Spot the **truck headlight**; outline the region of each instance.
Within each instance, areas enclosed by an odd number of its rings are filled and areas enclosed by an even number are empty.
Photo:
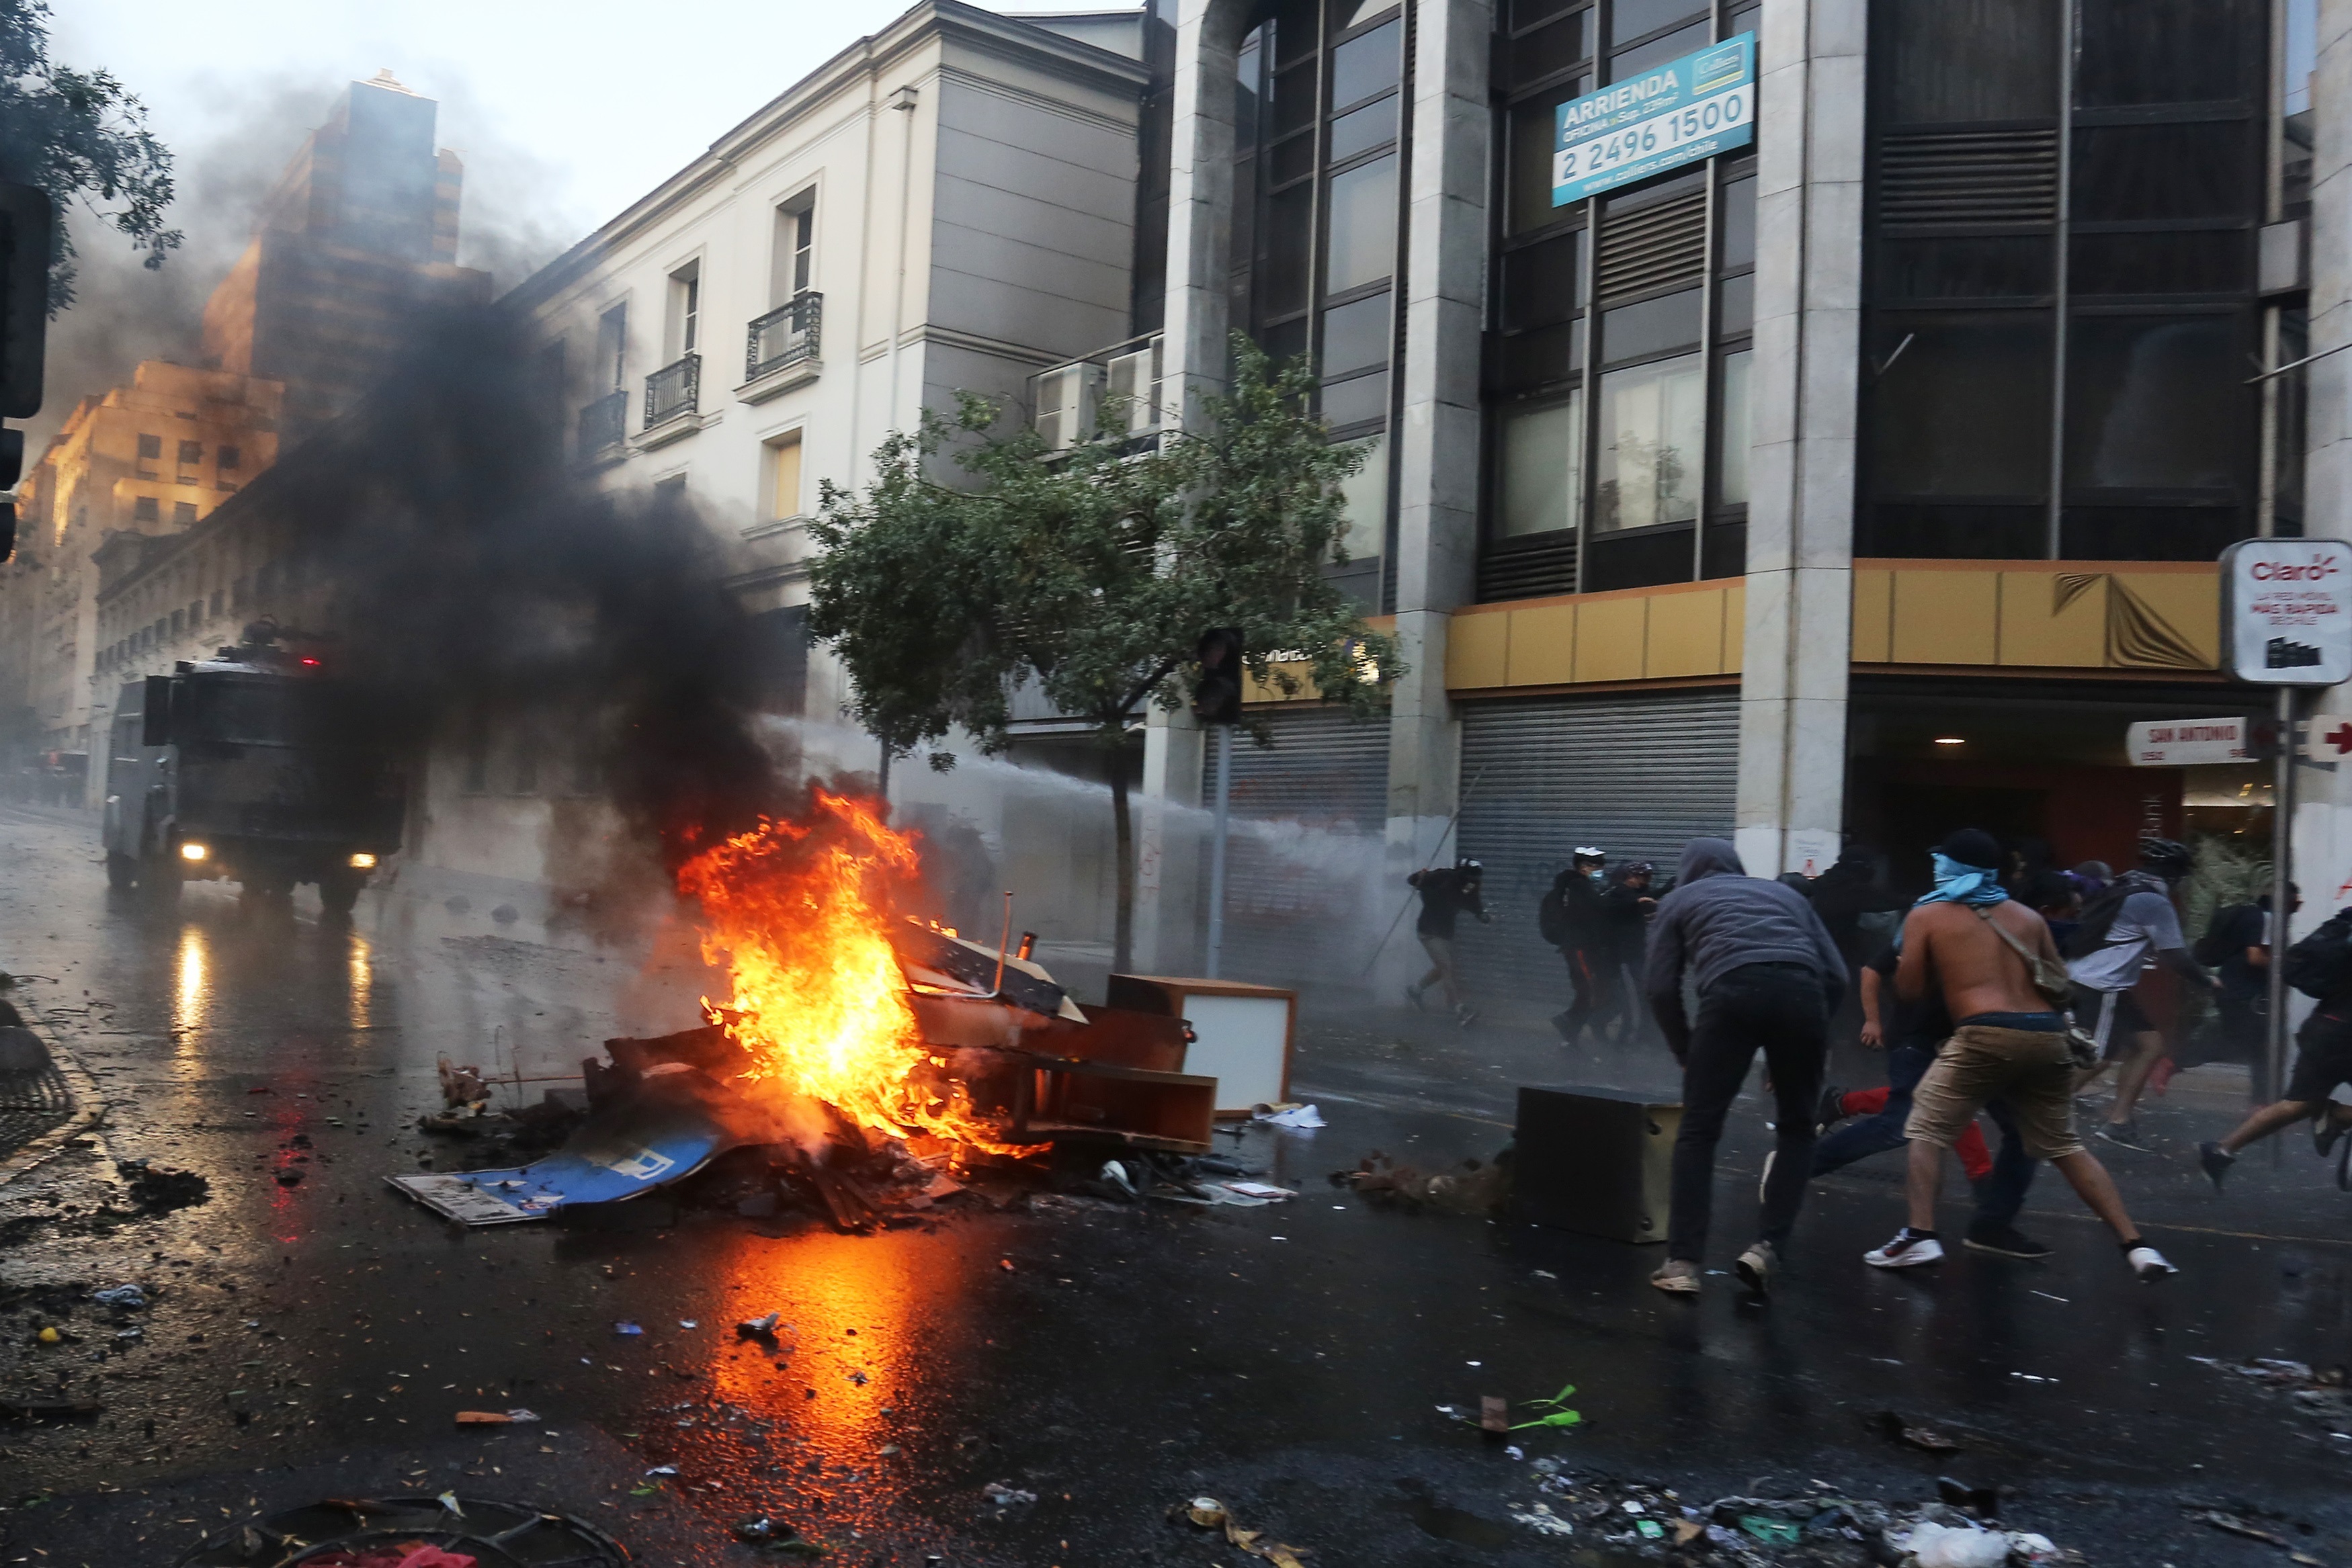
[[[355,852],[349,857],[349,863],[351,867],[363,870],[374,868],[377,863],[377,858],[374,854],[366,852]]]
[[[182,844],[179,852],[183,859],[193,862],[205,861],[208,856],[208,846],[199,842],[189,841]]]

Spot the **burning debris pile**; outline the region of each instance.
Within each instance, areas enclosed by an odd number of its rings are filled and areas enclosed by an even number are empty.
[[[696,854],[677,870],[678,890],[701,911],[703,956],[730,977],[727,998],[705,1001],[706,1024],[667,1036],[608,1040],[607,1060],[584,1062],[588,1114],[560,1148],[515,1168],[392,1177],[394,1186],[447,1216],[473,1225],[533,1220],[571,1206],[624,1201],[699,1174],[710,1195],[754,1218],[785,1206],[818,1208],[844,1229],[861,1229],[960,1193],[977,1174],[1067,1152],[1131,1155],[1148,1183],[1152,1157],[1208,1154],[1217,1081],[1183,1073],[1188,1031],[1179,1018],[1076,1004],[1040,965],[898,913],[919,873],[915,838],[890,830],[873,803],[818,789],[797,821],[766,820]]]

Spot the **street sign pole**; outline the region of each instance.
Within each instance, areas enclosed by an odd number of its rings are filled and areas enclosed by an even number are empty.
[[[1205,974],[1211,979],[1221,978],[1222,943],[1223,935],[1229,812],[1235,727],[1229,723],[1215,726],[1219,737],[1214,802],[1214,821],[1211,864],[1210,904]]]
[[[2284,1092],[2289,1030],[2284,963],[2293,938],[2294,793],[2300,741],[2294,731],[2298,687],[2326,688],[2352,679],[2352,545],[2332,539],[2277,538],[2243,539],[2221,552],[2223,671],[2238,681],[2277,687],[2278,758],[2273,783],[2273,867],[2267,979],[2267,1058],[2272,1095]],[[2273,1164],[2283,1158],[2283,1143],[2273,1139]]]
[[[2273,872],[2267,948],[2270,959],[2265,973],[2267,998],[2266,1036],[2269,1096],[2274,1100],[2283,1094],[2286,1071],[2287,1029],[2287,988],[2284,976],[2284,961],[2294,903],[2291,888],[2294,774],[2300,748],[2294,728],[2297,687],[2283,685],[2277,691],[2278,744],[2273,789]],[[2271,1156],[2273,1166],[2283,1164],[2284,1139],[2271,1138]]]

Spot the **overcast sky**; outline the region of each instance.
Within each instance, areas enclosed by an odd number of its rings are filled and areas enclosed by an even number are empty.
[[[466,162],[459,262],[491,271],[501,292],[688,162],[718,137],[857,38],[886,27],[912,0],[703,0],[692,5],[598,0],[53,0],[52,53],[64,65],[109,70],[148,107],[151,127],[174,153],[179,196],[170,218],[187,240],[159,271],[142,269],[126,244],[82,212],[67,214],[80,250],[78,303],[50,328],[45,410],[26,424],[30,449],[39,451],[79,398],[119,383],[145,358],[198,363],[202,302],[247,244],[255,206],[347,85],[387,68],[409,89],[438,101],[437,139]],[[977,0],[991,9],[1013,13],[1055,10],[1050,0]]]
[[[536,164],[530,196],[576,236],[621,209],[803,74],[906,9],[903,0],[704,0],[688,6],[619,0],[237,0],[233,4],[155,0],[56,0],[54,48],[66,63],[110,69],[150,106],[153,126],[172,146],[202,149],[223,123],[236,123],[256,95],[278,95],[297,82],[316,82],[321,97],[387,66],[412,89],[444,101],[443,143],[492,163],[514,149]],[[981,0],[998,11],[1052,10],[1050,4]]]

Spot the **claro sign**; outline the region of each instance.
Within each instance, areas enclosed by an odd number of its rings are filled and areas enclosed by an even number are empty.
[[[2352,545],[2332,540],[2252,539],[2231,546],[2221,556],[2224,664],[2227,673],[2240,681],[2273,685],[2328,685],[2352,679]]]

